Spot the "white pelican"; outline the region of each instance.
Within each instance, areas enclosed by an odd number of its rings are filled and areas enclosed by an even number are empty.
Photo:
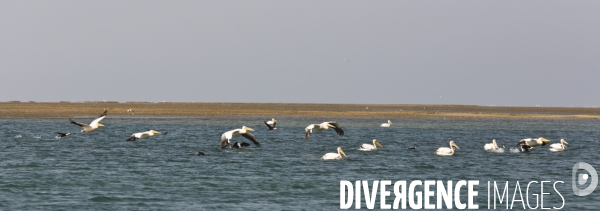
[[[71,132],[67,133],[65,133],[55,132],[59,135],[56,136],[56,138],[61,138],[72,134],[76,134],[74,133],[69,133]]]
[[[528,138],[520,140],[520,142],[516,145],[519,145],[521,147],[521,151],[527,152],[531,150],[533,147],[541,145],[541,146],[545,146],[546,144],[550,142],[551,141],[542,137],[541,137],[536,139]]]
[[[387,120],[389,121],[386,123],[381,124],[380,128],[381,127],[390,127],[392,123],[391,124],[391,120]]]
[[[325,130],[331,128],[333,128],[335,131],[339,136],[343,136],[344,135],[344,131],[341,128],[335,121],[330,121],[332,122],[324,122],[320,124],[312,124],[306,127],[305,130],[305,140],[307,140],[310,136],[313,130],[319,131],[321,130]]]
[[[495,138],[494,140],[493,138],[492,143],[486,143],[484,146],[484,150],[489,151],[500,149],[499,148],[497,144]]]
[[[380,144],[380,142],[375,139],[373,139],[373,145],[365,143],[360,146],[359,150],[362,151],[372,151],[377,150],[377,146],[378,146],[382,148],[384,147]]]
[[[549,150],[553,152],[557,152],[566,150],[567,146],[565,145],[569,144],[563,139],[562,140],[561,138],[560,143],[556,143],[552,144],[549,146]]]
[[[240,136],[240,135],[248,139],[254,143],[257,147],[260,147],[260,144],[256,139],[249,131],[254,131],[254,129],[244,126],[243,125],[241,129],[236,129],[228,131],[222,134],[221,140],[221,144],[220,148],[223,149],[229,145],[232,138],[236,136]]]
[[[105,109],[103,113],[97,118],[90,123],[90,125],[88,125],[81,123],[76,122],[69,118],[70,122],[71,123],[79,126],[83,128],[81,131],[82,133],[87,132],[91,132],[95,130],[99,127],[101,127],[105,125],[98,123],[107,116],[107,109]]]
[[[263,122],[267,125],[267,127],[270,129],[268,130],[273,130],[278,129],[274,126],[276,126],[277,120],[274,118],[271,119],[273,120]]]
[[[450,156],[454,154],[454,148],[459,149],[461,149],[453,142],[455,141],[450,141],[449,144],[450,147],[440,147],[440,148],[436,150],[435,154],[439,156]]]
[[[138,139],[146,139],[156,134],[162,134],[159,132],[154,130],[150,130],[150,131],[135,133],[130,136],[126,141],[136,141]]]
[[[339,160],[343,158],[342,155],[345,157],[347,157],[345,153],[342,149],[343,148],[339,147],[337,149],[337,153],[326,153],[326,154],[322,156],[322,160]]]

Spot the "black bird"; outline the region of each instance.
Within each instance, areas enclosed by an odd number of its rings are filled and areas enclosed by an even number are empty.
[[[250,144],[245,142],[235,142],[230,146],[233,148],[239,148],[246,147],[250,146]]]
[[[195,154],[198,156],[203,156],[206,155],[202,152],[199,151]]]
[[[56,136],[60,138],[73,134],[76,134],[74,133],[65,133],[55,132],[59,135]]]
[[[410,149],[416,149],[417,148],[417,144],[414,144],[414,147],[407,148]]]

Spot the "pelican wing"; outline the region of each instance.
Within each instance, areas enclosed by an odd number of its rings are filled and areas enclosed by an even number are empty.
[[[99,117],[92,121],[90,125],[94,125],[99,123],[100,121],[106,117],[107,113],[108,110],[105,109],[104,111]]]
[[[339,136],[343,136],[344,134],[344,132],[339,125],[335,122],[329,122],[328,124],[334,129]]]
[[[271,126],[268,122],[267,124],[267,121],[263,122],[266,124],[264,125],[267,125],[269,129],[269,130],[273,130],[275,127],[276,123],[274,121]]]
[[[305,141],[309,139],[307,138],[309,138],[311,134],[311,130],[306,130],[305,137]]]
[[[244,137],[251,141],[258,147],[260,147],[260,144],[256,139],[251,133],[243,133],[245,134],[240,134]]]
[[[138,139],[135,135],[133,135],[129,137],[126,141],[134,141]]]
[[[70,122],[71,123],[77,125],[81,127],[85,127],[89,125],[87,125],[82,123],[76,122],[69,118]]]
[[[220,147],[220,149],[224,149],[229,144],[228,141],[228,140],[224,134],[221,138]]]

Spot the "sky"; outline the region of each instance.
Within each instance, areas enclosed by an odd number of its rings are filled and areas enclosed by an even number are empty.
[[[490,105],[503,106],[552,106],[577,107],[600,106],[600,1],[309,1],[93,1],[22,1],[0,0],[0,101],[36,101],[40,102],[83,101],[261,102],[282,103],[439,104]]]

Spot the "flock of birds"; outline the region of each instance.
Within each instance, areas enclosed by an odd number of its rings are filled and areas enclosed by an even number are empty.
[[[231,148],[240,148],[250,146],[250,144],[243,142],[230,142],[234,137],[241,136],[253,142],[256,147],[261,147],[255,136],[250,133],[255,130],[246,126],[242,126],[242,128],[231,130],[223,133],[221,137],[220,144],[220,149]],[[344,131],[337,122],[332,121],[308,125],[305,129],[305,140],[308,140],[313,131],[319,131],[332,129],[340,136],[344,136]],[[541,136],[540,138],[528,138],[520,140],[518,144],[521,152],[529,152],[535,147],[544,146],[551,141]],[[99,122],[106,117],[108,111],[106,108],[103,113],[89,124],[79,123],[69,119],[71,123],[82,127],[81,133],[86,133],[94,131],[100,127],[105,126]],[[440,156],[450,156],[454,155],[455,149],[461,149],[454,141],[449,141],[449,147],[441,147],[436,150],[434,154]],[[130,136],[126,141],[134,141],[138,139],[146,139],[157,134],[167,134],[167,132],[163,133],[153,130],[135,133]],[[327,160],[337,160],[342,159],[347,156],[341,147],[337,147],[337,153],[327,153],[320,159]],[[487,143],[483,146],[485,151],[500,152],[504,152],[505,145],[499,146],[494,138],[491,143]],[[377,147],[383,148],[382,144],[377,140],[373,139],[372,144],[363,143],[359,148],[360,151],[372,151],[377,150]],[[549,146],[549,151],[557,152],[566,150],[567,142],[562,138],[559,143],[554,143]],[[276,130],[277,119],[273,118],[268,121],[263,121],[269,130]],[[393,124],[389,119],[386,123],[381,124],[381,127],[389,127]],[[75,133],[58,133],[57,137],[64,137]],[[414,144],[414,146],[408,149],[416,150],[418,145]],[[201,151],[195,155],[205,155]]]

